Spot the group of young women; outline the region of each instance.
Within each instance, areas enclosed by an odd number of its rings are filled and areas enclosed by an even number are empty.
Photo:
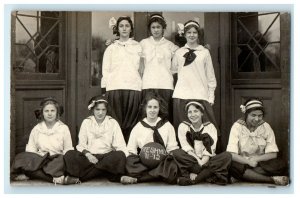
[[[17,154],[11,169],[11,175],[13,180],[23,180],[31,178],[41,178],[59,184],[73,184],[83,182],[96,177],[106,177],[111,181],[126,184],[161,180],[171,184],[190,185],[207,181],[213,183],[224,185],[235,179],[257,182],[265,182],[280,185],[288,185],[288,177],[281,175],[284,169],[277,157],[278,150],[273,130],[263,119],[265,111],[262,102],[257,99],[251,99],[244,104],[243,109],[245,117],[234,123],[230,135],[227,151],[216,155],[216,150],[220,134],[213,113],[214,93],[216,86],[216,80],[209,50],[199,44],[200,30],[200,25],[195,21],[190,20],[184,24],[184,36],[187,42],[181,49],[163,37],[166,23],[162,15],[154,13],[150,18],[148,27],[152,36],[143,40],[139,43],[132,39],[133,33],[133,24],[130,17],[121,17],[117,20],[114,31],[119,38],[108,46],[103,56],[103,76],[101,85],[106,94],[93,97],[89,102],[88,109],[92,112],[90,116],[83,120],[78,136],[79,140],[75,151],[72,144],[69,128],[59,120],[60,110],[58,102],[53,98],[46,98],[41,102],[40,115],[41,122],[35,126],[30,135],[25,152]],[[139,153],[143,146],[151,141],[163,145],[168,155],[155,167],[150,168],[142,162]],[[179,75],[174,89],[174,74]]]

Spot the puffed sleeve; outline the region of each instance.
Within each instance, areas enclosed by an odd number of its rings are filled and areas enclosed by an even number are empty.
[[[88,137],[87,132],[88,134],[89,127],[91,127],[89,123],[90,123],[88,119],[85,119],[82,123],[79,133],[78,138],[79,136],[78,145],[76,147],[78,151],[83,152],[84,150],[88,150]]]
[[[171,73],[173,74],[178,73],[178,66],[179,68],[178,63],[178,57],[177,59],[178,54],[176,51],[172,59],[171,69]]]
[[[266,131],[267,137],[266,142],[265,153],[278,152],[279,152],[279,150],[276,143],[274,132],[271,127],[268,123],[264,123],[264,126]]]
[[[69,128],[67,127],[69,126],[64,125],[64,131],[63,135],[64,133],[63,144],[64,142],[63,149],[63,153],[64,155],[67,151],[72,150],[74,149],[72,144],[72,140]]]
[[[129,140],[127,145],[127,149],[130,155],[131,154],[137,154],[138,143],[137,141],[139,129],[139,124],[138,122],[132,130],[130,134]]]
[[[107,79],[110,72],[112,61],[111,62],[112,56],[112,50],[113,44],[109,46],[108,46],[105,51],[103,56],[102,69],[102,75],[101,84],[101,88],[106,88],[107,83]]]
[[[189,127],[186,124],[182,123],[181,123],[178,128],[178,138],[180,142],[180,144],[183,150],[187,152],[192,151],[194,151],[194,148],[187,142],[186,135],[187,132]]]
[[[126,144],[120,127],[117,121],[113,119],[111,119],[113,133],[113,137],[112,146],[116,151],[123,151],[126,156],[126,158],[129,154],[127,150]]]
[[[173,43],[171,42],[170,46],[170,50],[171,50],[172,57],[174,57],[176,50],[180,48],[179,47]]]
[[[207,130],[205,130],[205,134],[206,132],[213,140],[214,141],[212,147],[211,145],[211,149],[212,153],[209,153],[206,149],[205,147],[203,154],[203,155],[210,156],[210,157],[215,156],[216,147],[218,139],[217,130],[213,124],[210,124],[204,127],[207,127]]]
[[[205,69],[208,85],[208,102],[213,104],[215,99],[215,92],[214,94],[217,84],[212,61],[211,56],[208,50],[207,51],[206,49],[207,53],[205,60]]]
[[[173,126],[168,122],[166,123],[168,126],[168,137],[166,145],[166,149],[168,153],[171,151],[172,151],[179,148],[178,145],[177,141],[176,140],[176,134]]]
[[[237,123],[234,123],[231,129],[228,143],[226,151],[234,153],[239,154],[239,133],[241,129],[241,125]]]
[[[28,143],[27,143],[25,151],[28,152],[38,153],[38,149],[36,141],[36,137],[38,132],[37,126],[35,126],[32,130],[29,137]]]

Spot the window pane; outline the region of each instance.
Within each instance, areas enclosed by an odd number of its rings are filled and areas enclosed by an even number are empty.
[[[280,13],[237,13],[237,46],[236,50],[238,58],[238,72],[280,72]]]
[[[61,15],[57,12],[45,12],[23,11],[22,12],[16,11],[15,34],[15,41],[14,45],[15,49],[15,56],[14,71],[18,72],[41,73],[59,73],[59,57],[60,49],[59,36],[61,20]]]

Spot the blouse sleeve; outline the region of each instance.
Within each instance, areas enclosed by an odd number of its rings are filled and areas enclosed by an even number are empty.
[[[238,123],[234,123],[231,129],[228,143],[226,151],[234,153],[239,154],[239,137],[238,135],[241,129],[240,125]]]
[[[38,132],[36,128],[36,125],[32,130],[29,137],[28,143],[27,143],[25,151],[28,152],[38,153],[38,149],[36,143],[36,133]]]
[[[130,137],[127,145],[127,149],[130,155],[131,154],[137,154],[138,143],[137,140],[138,137],[137,136],[139,131],[138,127],[139,129],[138,124],[139,124],[138,122],[132,130],[130,134]]]
[[[117,121],[113,119],[111,119],[111,121],[113,124],[113,130],[112,128],[114,136],[113,138],[112,145],[112,147],[117,151],[123,151],[126,156],[126,158],[129,154],[127,150],[126,144],[120,127]]]
[[[193,147],[187,142],[186,138],[186,134],[188,130],[186,125],[185,124],[181,123],[178,128],[178,138],[180,142],[182,148],[185,152],[194,151]]]
[[[68,126],[64,125],[64,135],[63,142],[64,144],[63,149],[63,153],[64,155],[67,151],[72,150],[74,149],[72,143],[72,139],[70,134],[70,130],[69,130]]]
[[[113,43],[112,45],[108,46],[105,51],[103,56],[102,71],[101,88],[106,88],[108,75],[110,71],[111,65],[111,61],[112,57],[111,55],[112,47]]]
[[[265,153],[278,152],[279,152],[279,150],[276,143],[274,132],[271,127],[268,123],[266,123],[264,124],[267,135],[265,151]]]
[[[213,140],[214,141],[212,147],[211,145],[211,149],[212,153],[209,153],[206,149],[206,147],[203,153],[203,155],[210,156],[210,157],[215,156],[216,147],[218,139],[217,132],[217,130],[213,124],[210,124],[206,126],[208,128],[207,133]]]
[[[207,49],[207,55],[205,61],[205,70],[207,78],[208,84],[208,99],[209,103],[214,103],[215,95],[214,93],[216,88],[217,84],[216,80],[213,66],[211,57],[209,52]]]
[[[172,59],[171,72],[173,74],[178,73],[178,63],[177,54],[176,52]]]
[[[89,129],[88,124],[89,121],[85,119],[82,123],[79,133],[78,138],[79,136],[78,145],[76,147],[79,152],[83,152],[84,150],[88,150],[88,138],[87,133]]]
[[[168,137],[166,145],[166,149],[168,153],[171,151],[172,151],[179,148],[178,145],[177,141],[176,140],[176,134],[173,126],[168,122],[167,121],[168,127]]]

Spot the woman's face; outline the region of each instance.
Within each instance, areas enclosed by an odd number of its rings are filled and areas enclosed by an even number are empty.
[[[202,121],[202,117],[203,113],[197,108],[193,105],[191,105],[188,107],[187,116],[189,120],[190,120],[192,124],[196,124]]]
[[[54,104],[47,104],[43,109],[43,115],[45,122],[51,123],[56,121],[57,115],[57,110]]]
[[[100,103],[98,104],[94,107],[93,112],[94,116],[97,121],[103,121],[107,113],[107,109],[104,103]]]
[[[198,35],[199,37],[197,29],[195,27],[191,27],[190,29],[186,31],[185,36],[186,39],[188,44],[191,43],[189,44],[197,43],[198,41]]]
[[[154,23],[151,23],[150,27],[151,33],[154,39],[158,39],[162,38],[163,34],[163,28],[161,24],[157,22],[152,22]]]
[[[130,34],[131,30],[132,31],[130,23],[126,20],[122,20],[122,22],[121,20],[118,26],[118,30],[120,35],[120,37],[126,38],[129,38]]]
[[[257,127],[260,122],[262,121],[263,117],[263,111],[259,110],[253,110],[255,111],[251,111],[247,116],[246,120],[247,126],[253,127]]]
[[[152,99],[148,101],[146,108],[146,115],[148,119],[156,120],[158,118],[159,110],[159,102],[157,100],[153,99]]]

